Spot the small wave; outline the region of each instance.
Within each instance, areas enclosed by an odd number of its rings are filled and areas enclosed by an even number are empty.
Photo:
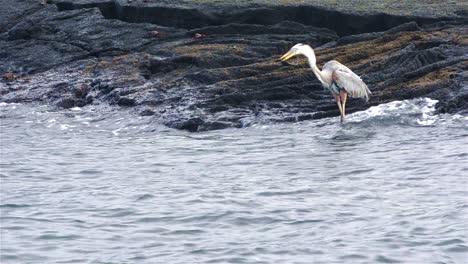
[[[464,253],[468,252],[468,246],[464,245],[458,245],[451,247],[446,250],[450,252],[455,252],[459,253],[460,252]]]
[[[246,263],[249,261],[245,258],[239,257],[226,258],[221,257],[223,258],[218,258],[212,259],[206,262],[207,263]]]
[[[344,172],[339,173],[337,174],[343,176],[350,175],[355,175],[366,174],[375,170],[372,168],[368,169],[360,169],[352,170]]]
[[[83,170],[79,171],[79,174],[94,175],[98,174],[102,174],[104,172],[100,170],[90,169],[85,169],[87,170]]]
[[[318,219],[311,219],[309,220],[304,220],[296,221],[288,223],[290,225],[300,225],[307,224],[320,223],[325,221],[326,220]]]
[[[235,214],[235,212],[233,211],[225,211],[227,212],[217,213],[213,213],[205,214],[197,216],[192,216],[184,218],[181,218],[180,221],[185,223],[192,222],[214,222],[231,215]]]
[[[144,194],[139,196],[134,200],[138,202],[139,201],[141,201],[154,198],[156,196],[149,194]]]
[[[6,107],[4,108],[11,107],[13,109],[14,109],[18,106],[22,104],[18,103],[12,103],[0,102],[0,107],[3,107],[1,108]]]
[[[283,196],[299,194],[304,193],[312,193],[315,191],[312,189],[302,189],[304,190],[288,191],[274,191],[260,192],[256,194],[259,196]]]
[[[399,260],[395,259],[380,255],[376,257],[376,262],[379,263],[403,263]]]
[[[0,204],[0,208],[22,208],[29,207],[32,205],[24,204]]]
[[[3,222],[7,221],[11,221],[15,222],[22,221],[41,222],[47,222],[51,223],[54,221],[47,219],[35,218],[27,217],[23,217],[5,216],[7,217],[1,216],[0,218],[0,222],[3,221]]]
[[[118,218],[136,215],[136,211],[130,208],[111,208],[113,209],[109,209],[101,211],[93,215],[93,216],[97,217],[112,218]]]
[[[457,244],[465,244],[465,242],[463,240],[459,239],[447,239],[449,240],[445,240],[440,242],[435,245],[439,246],[443,246]]]
[[[233,224],[237,226],[254,225],[254,224],[259,225],[267,225],[279,222],[281,222],[284,220],[276,218],[267,216],[262,216],[264,217],[237,217],[232,220]]]
[[[76,126],[65,124],[60,124],[60,130],[68,130],[68,129],[76,127]]]
[[[367,256],[359,254],[350,254],[342,256],[341,255],[340,259],[345,260],[354,261],[359,260],[363,260],[368,258]]]
[[[7,254],[3,253],[1,256],[1,260],[7,261],[12,260],[17,260],[20,258],[15,254]]]
[[[49,234],[45,234],[38,237],[37,238],[37,239],[42,240],[72,240],[76,239],[81,238],[81,236],[75,235],[61,235]]]
[[[186,230],[176,230],[165,233],[164,235],[194,235],[199,234],[206,233],[206,231],[198,229],[188,229]]]
[[[349,115],[347,119],[348,123],[360,123],[368,121],[378,121],[392,123],[406,124],[424,126],[429,126],[434,124],[438,120],[438,116],[435,113],[435,106],[438,101],[428,98],[418,98],[415,99],[399,101],[395,101],[371,107],[367,110],[354,113]]]
[[[162,222],[170,222],[175,220],[175,218],[173,217],[145,217],[138,219],[137,222],[141,223],[145,223]]]

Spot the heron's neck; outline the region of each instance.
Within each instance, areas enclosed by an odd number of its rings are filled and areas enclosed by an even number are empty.
[[[325,84],[324,77],[322,73],[318,67],[317,67],[316,63],[316,59],[315,54],[311,53],[312,54],[306,54],[306,56],[308,59],[309,64],[314,74],[317,78],[322,84]]]

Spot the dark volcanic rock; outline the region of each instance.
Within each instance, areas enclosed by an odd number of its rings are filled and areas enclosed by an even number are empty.
[[[455,113],[460,112],[468,115],[468,71],[466,70],[467,66],[465,62],[465,71],[460,73],[452,73],[449,78],[455,79],[459,79],[455,82],[457,82],[461,88],[454,94],[443,94],[444,99],[440,100],[436,107],[439,112],[444,113]]]
[[[335,59],[347,65],[360,74],[374,94],[369,103],[356,99],[350,100],[347,107],[349,113],[385,102],[427,96],[440,100],[437,108],[442,112],[459,112],[467,109],[467,88],[468,45],[466,20],[456,16],[448,17],[399,16],[392,14],[374,14],[346,13],[314,6],[247,6],[243,8],[223,7],[207,9],[175,5],[165,1],[153,3],[101,0],[54,1],[56,5],[40,5],[33,1],[2,0],[10,12],[0,12],[2,22],[0,34],[0,101],[21,102],[39,101],[67,108],[89,104],[105,104],[133,108],[141,115],[147,115],[170,127],[192,131],[210,130],[246,126],[256,122],[293,122],[339,115],[328,91],[324,90],[311,72],[303,58],[298,58],[282,64],[277,59],[293,45],[300,42],[309,44],[316,49],[319,67],[329,60]]]
[[[123,97],[120,97],[118,101],[118,104],[121,106],[132,106],[136,105],[136,103],[135,99]]]
[[[17,1],[7,0],[0,1],[1,6],[0,11],[0,32],[4,32],[6,31],[17,23],[25,19],[30,15],[43,8],[39,1],[33,0],[19,0]]]

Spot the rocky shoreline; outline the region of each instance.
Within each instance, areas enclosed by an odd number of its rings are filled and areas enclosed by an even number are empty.
[[[294,5],[283,4],[273,5],[255,4],[234,6],[203,1],[101,0],[59,0],[43,5],[37,0],[0,0],[4,10],[0,12],[0,102],[38,102],[64,108],[91,105],[108,105],[130,108],[138,115],[152,115],[156,121],[173,128],[198,131],[247,126],[260,120],[270,122],[293,122],[339,115],[328,91],[323,90],[303,59],[295,59],[288,63],[280,63],[277,58],[295,43],[307,43],[316,49],[319,66],[334,58],[349,66],[362,77],[374,94],[368,103],[357,99],[349,100],[348,114],[385,102],[425,96],[439,100],[437,111],[455,113],[468,111],[468,28],[465,8],[450,13],[421,15],[350,11],[302,3]]]

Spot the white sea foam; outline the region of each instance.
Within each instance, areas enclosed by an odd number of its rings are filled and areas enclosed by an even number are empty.
[[[395,101],[371,107],[369,109],[351,114],[347,118],[349,122],[360,122],[375,119],[395,119],[404,123],[410,119],[414,121],[416,124],[424,126],[432,125],[436,122],[438,117],[435,113],[435,105],[439,101],[428,98],[418,98],[416,99],[399,101]]]
[[[76,127],[77,126],[65,124],[61,124],[60,127],[61,130],[68,130],[68,129]]]
[[[22,105],[18,103],[12,103],[0,102],[0,107],[3,108],[9,109],[8,108],[14,109],[18,108],[16,107]]]

